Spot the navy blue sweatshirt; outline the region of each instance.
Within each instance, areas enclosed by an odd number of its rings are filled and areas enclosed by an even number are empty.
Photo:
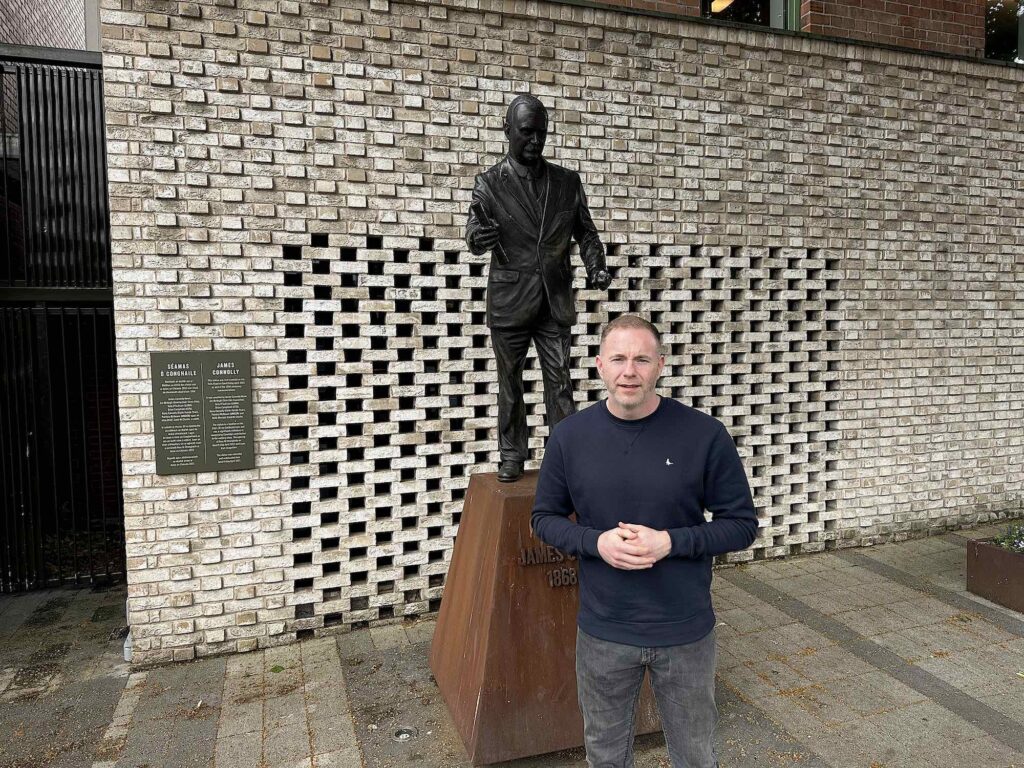
[[[657,409],[644,419],[624,420],[611,415],[604,400],[559,422],[549,438],[539,478],[531,523],[535,534],[545,542],[580,559],[580,601],[578,624],[583,631],[597,638],[629,645],[651,647],[687,644],[703,638],[715,623],[710,594],[712,556],[746,548],[754,541],[758,525],[749,486],[733,441],[724,426],[714,418],[668,398],[661,398]],[[613,568],[599,557],[597,542],[600,534],[622,521],[668,531],[673,545],[669,554],[649,569],[629,571]],[[712,521],[705,522],[705,509],[712,513]],[[577,522],[568,518],[575,510]]]

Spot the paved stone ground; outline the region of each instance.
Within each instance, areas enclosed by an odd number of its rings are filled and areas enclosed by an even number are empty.
[[[110,723],[130,672],[122,657],[125,593],[122,587],[103,590],[69,589],[0,597],[0,766],[7,768],[63,768],[67,766],[92,765],[97,747]]]
[[[719,746],[722,768],[753,768],[796,765],[811,768],[1024,768],[1024,617],[964,592],[964,539],[992,535],[989,528],[892,545],[755,564],[717,571],[714,594],[719,617]],[[120,659],[123,592],[78,590],[0,598],[0,768],[84,766],[88,768],[329,768],[469,768],[467,757],[429,674],[427,659],[434,623],[429,620],[393,625],[241,656],[205,660],[130,673]],[[504,768],[584,768],[581,749],[508,763]],[[668,768],[662,739],[654,735],[638,740],[637,768]],[[414,735],[402,741],[394,736],[404,727]]]

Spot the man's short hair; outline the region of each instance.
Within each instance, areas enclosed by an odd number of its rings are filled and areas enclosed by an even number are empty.
[[[649,321],[636,315],[620,315],[607,323],[603,328],[600,341],[601,345],[609,334],[614,330],[625,329],[640,329],[648,331],[655,338],[657,347],[659,354],[662,354],[662,340],[660,331]]]
[[[544,115],[546,122],[548,118],[548,113],[546,108],[538,98],[530,94],[520,94],[515,97],[509,105],[505,118],[505,123],[510,125],[514,119],[516,109],[523,105],[540,111]]]

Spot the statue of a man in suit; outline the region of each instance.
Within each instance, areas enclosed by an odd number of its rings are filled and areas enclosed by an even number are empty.
[[[575,411],[570,374],[570,331],[576,316],[569,253],[572,238],[577,241],[590,283],[603,290],[611,283],[603,247],[589,211],[579,174],[543,160],[542,155],[548,128],[548,112],[536,97],[520,94],[508,106],[503,129],[509,143],[508,155],[499,163],[477,176],[466,231],[466,243],[475,255],[492,252],[487,291],[486,315],[497,365],[499,388],[498,399],[499,481],[510,482],[520,478],[528,452],[528,435],[522,376],[530,341],[535,343],[542,370],[546,419],[549,429]]]

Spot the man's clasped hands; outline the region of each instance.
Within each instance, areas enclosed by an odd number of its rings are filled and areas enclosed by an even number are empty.
[[[667,531],[654,529],[641,525],[619,522],[616,528],[610,529],[601,534],[598,540],[598,550],[603,560],[613,567],[626,570],[637,570],[650,568],[658,561],[668,555],[671,549],[671,539]]]

